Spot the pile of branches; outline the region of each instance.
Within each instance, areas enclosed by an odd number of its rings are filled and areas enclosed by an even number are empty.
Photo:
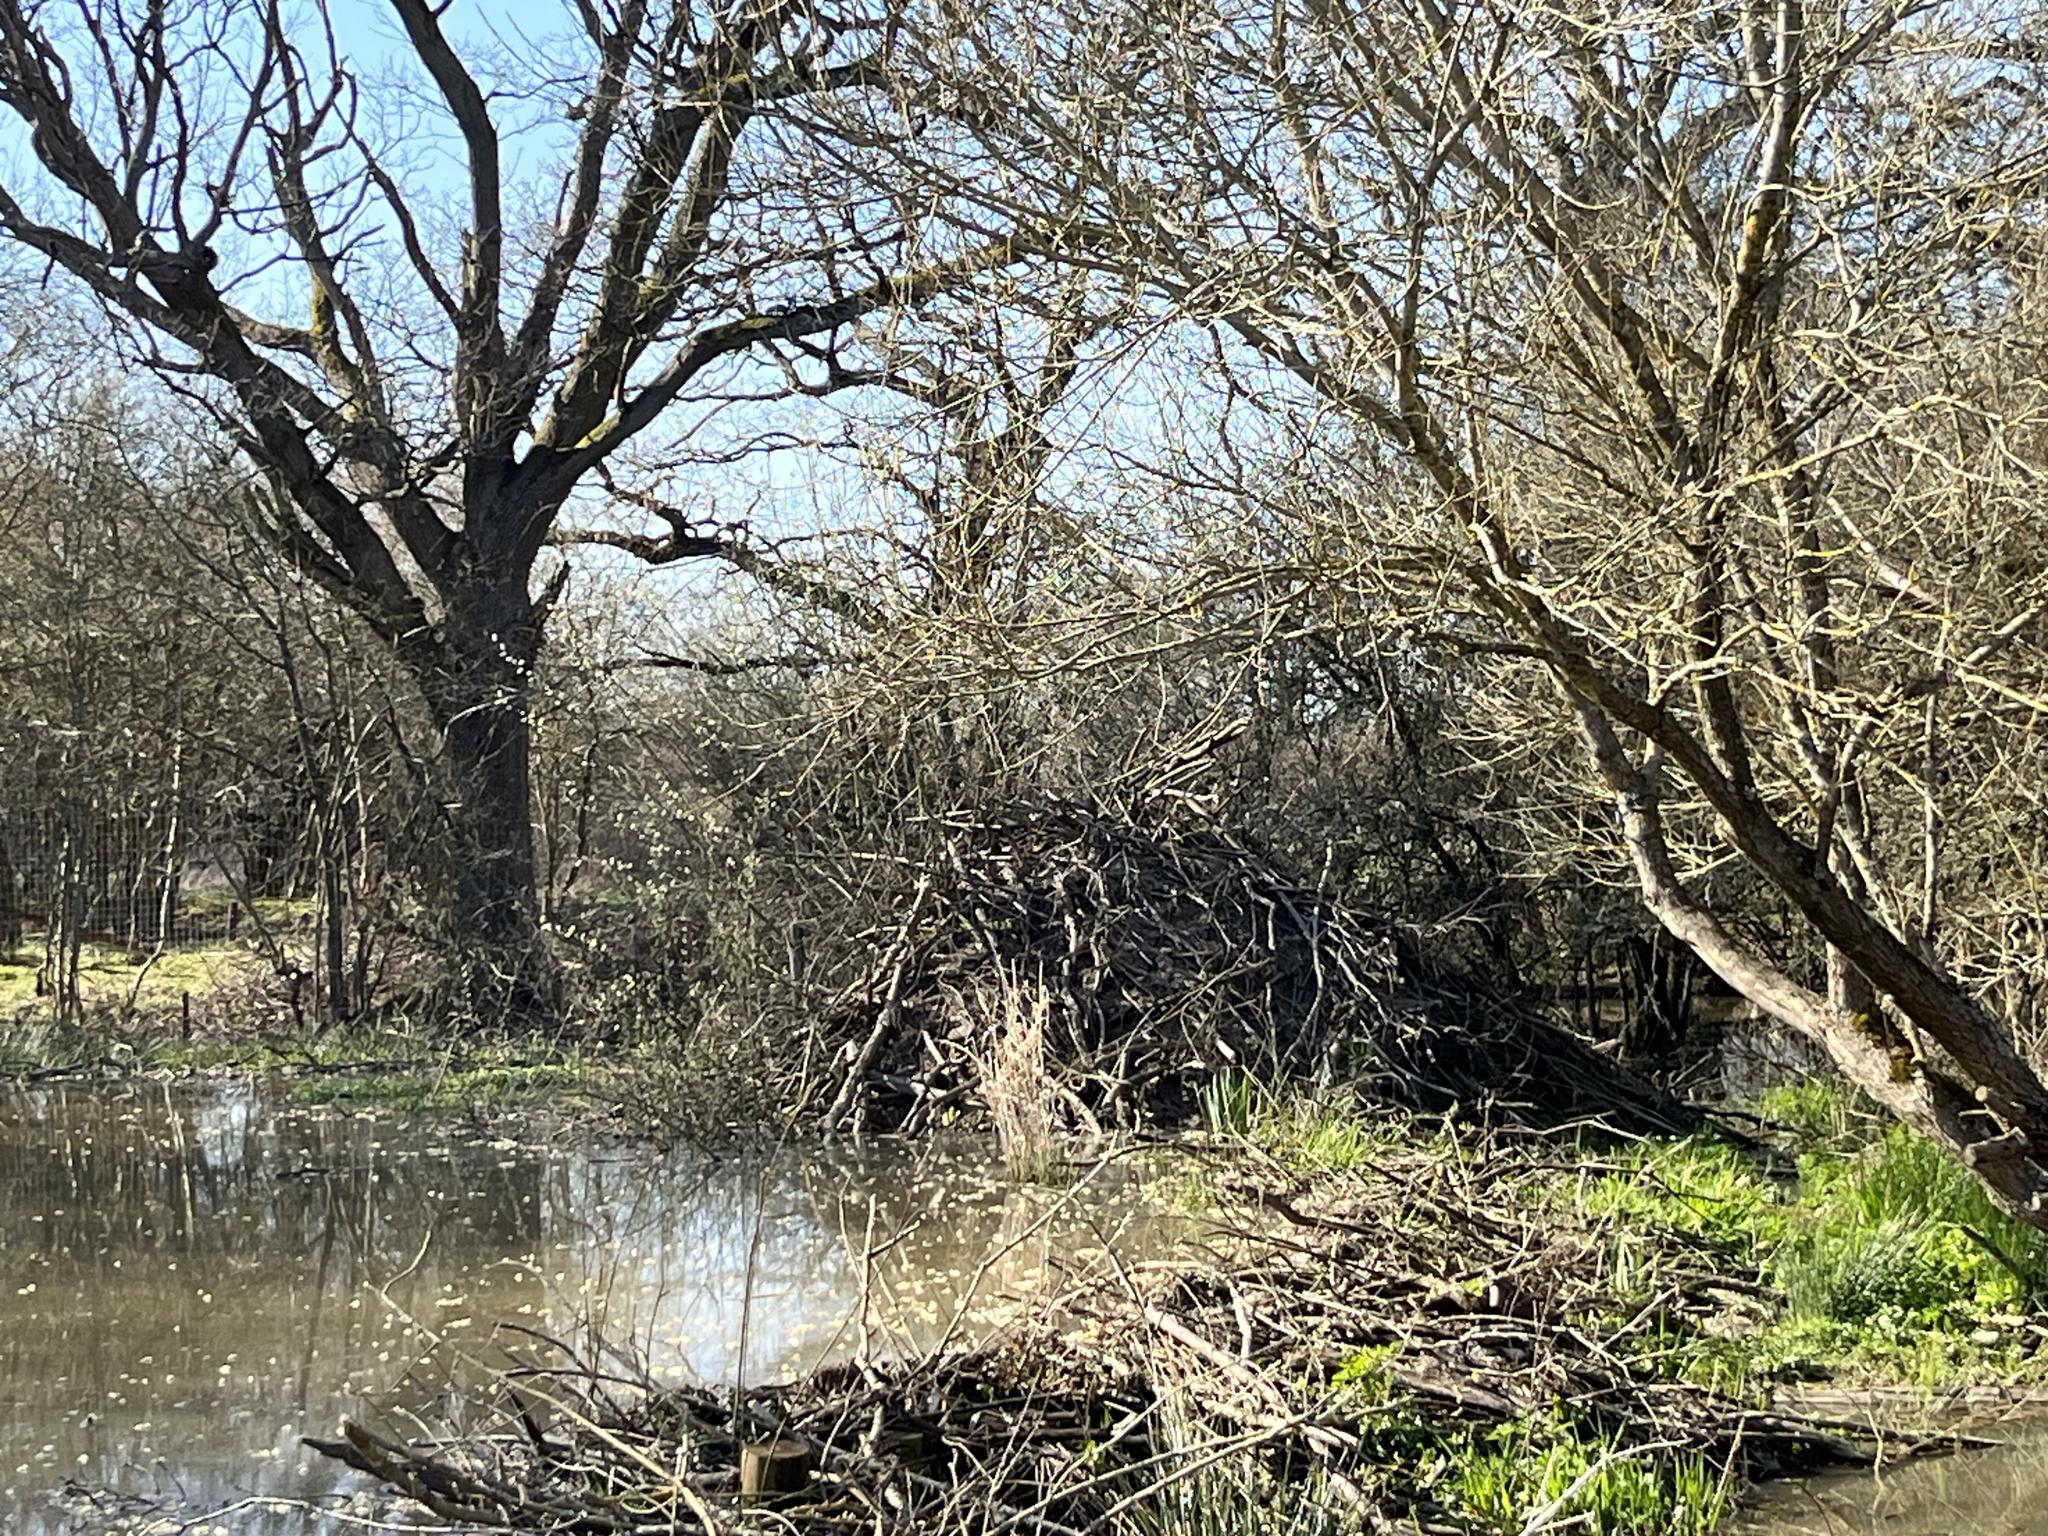
[[[1418,1148],[1304,1188],[1261,1175],[1241,1182],[1205,1250],[1170,1264],[1098,1279],[1050,1302],[1066,1326],[1022,1325],[999,1341],[910,1361],[858,1358],[794,1383],[728,1392],[638,1384],[523,1330],[482,1428],[453,1440],[396,1441],[351,1424],[340,1441],[311,1443],[454,1521],[550,1532],[1009,1532],[1040,1536],[1155,1526],[1176,1500],[1220,1498],[1218,1480],[1261,1507],[1293,1502],[1350,1509],[1368,1529],[1470,1530],[1476,1516],[1440,1468],[1502,1426],[1519,1425],[1532,1458],[1557,1433],[1598,1448],[1597,1468],[1632,1460],[1667,1479],[1684,1463],[1734,1483],[1924,1447],[1722,1396],[1679,1378],[1650,1343],[1696,1334],[1734,1302],[1768,1308],[1774,1300],[1753,1276],[1730,1275],[1677,1237],[1631,1243],[1632,1273],[1655,1267],[1652,1303],[1615,1283],[1615,1234],[1515,1181],[1551,1178],[1534,1157],[1450,1158]],[[771,1501],[741,1497],[738,1468],[744,1444],[799,1446],[811,1466],[802,1488]],[[1526,1515],[1524,1529],[1569,1525],[1581,1487]]]
[[[1697,1118],[1510,995],[1432,962],[1429,934],[1351,908],[1290,878],[1257,850],[1173,801],[1138,809],[1057,802],[928,825],[913,888],[887,921],[855,937],[849,948],[872,957],[812,1021],[807,1081],[792,1097],[821,1109],[826,1130],[925,1129],[962,1110],[989,1109],[1004,1092],[1042,1095],[1066,1127],[1089,1132],[1187,1121],[1218,1074],[1240,1073],[1259,1083],[1344,1081],[1390,1107],[1437,1114],[1455,1106],[1549,1125],[1590,1117],[1629,1131],[1688,1129]],[[1020,1036],[1043,1063],[1042,1083],[990,1084],[989,1067]]]

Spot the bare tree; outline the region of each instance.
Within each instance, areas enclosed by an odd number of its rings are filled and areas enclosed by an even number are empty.
[[[1966,1159],[2006,1208],[2048,1226],[2048,1091],[1969,972],[1986,946],[1958,934],[1975,885],[2036,880],[2031,833],[2000,839],[1989,822],[2038,819],[2038,721],[2048,695],[2048,589],[2031,555],[2048,435],[2039,317],[2048,166],[2041,50],[2026,7],[1843,0],[1611,9],[1582,4],[1200,0],[1178,8],[1020,6],[934,34],[928,45],[957,71],[962,124],[1049,186],[1085,185],[1086,263],[1131,275],[1217,336],[1217,375],[1303,443],[1318,480],[1289,494],[1294,555],[1335,591],[1495,664],[1511,689],[1534,668],[1572,723],[1650,912],[1733,987],[1824,1045],[1852,1082]],[[1796,916],[1790,936],[1744,923],[1731,865]],[[1985,806],[1986,778],[2026,806]]]
[[[10,239],[89,287],[159,374],[202,400],[274,488],[270,537],[379,633],[420,685],[459,783],[466,850],[446,899],[476,954],[528,1001],[549,990],[536,939],[528,716],[532,669],[564,568],[537,575],[580,485],[693,399],[715,406],[740,390],[742,354],[833,334],[874,313],[914,304],[1016,257],[1014,238],[932,221],[933,199],[856,176],[905,122],[890,88],[890,0],[738,0],[726,5],[580,0],[562,7],[560,34],[461,47],[428,0],[390,0],[403,42],[381,77],[350,67],[325,8],[289,15],[280,0],[0,0],[0,97],[26,127],[34,166],[0,186],[0,223]],[[716,555],[734,544],[729,532],[683,530],[690,554]],[[823,160],[811,148],[837,131],[850,148]]]

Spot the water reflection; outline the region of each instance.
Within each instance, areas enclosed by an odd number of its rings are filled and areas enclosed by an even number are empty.
[[[344,1412],[398,1421],[442,1413],[483,1361],[532,1343],[493,1328],[503,1319],[570,1342],[600,1330],[666,1374],[729,1381],[744,1366],[762,1380],[865,1348],[923,1347],[959,1322],[983,1332],[1044,1287],[1047,1266],[1085,1264],[1112,1242],[1125,1257],[1165,1239],[1129,1165],[1112,1165],[1070,1198],[996,1185],[978,1148],[708,1159],[524,1146],[425,1122],[292,1106],[255,1083],[49,1087],[0,1095],[0,1531],[39,1536],[144,1528],[158,1507],[190,1511],[268,1495],[334,1501],[347,1475],[297,1448],[300,1432],[329,1432]],[[222,1530],[284,1536],[348,1528],[294,1509],[245,1506],[221,1517]]]
[[[1907,1463],[1880,1473],[1834,1475],[1764,1493],[1737,1536],[1945,1536],[2048,1536],[2048,1427],[2015,1431],[1991,1431],[2006,1443],[1995,1449]]]

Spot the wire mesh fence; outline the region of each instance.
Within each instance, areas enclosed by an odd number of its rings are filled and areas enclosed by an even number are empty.
[[[19,946],[30,934],[65,927],[93,942],[139,948],[209,942],[234,933],[252,901],[289,902],[309,882],[299,838],[228,826],[168,803],[110,810],[86,806],[0,806],[0,944]]]
[[[74,794],[39,794],[19,784],[0,803],[0,964],[7,972],[0,999],[70,1011],[111,990],[128,1003],[178,1001],[179,990],[209,990],[221,970],[260,965],[259,950],[289,970],[290,939],[313,917],[313,872],[307,865],[305,838],[290,816],[269,815],[255,796],[229,794],[198,805],[177,798],[136,796],[116,806]]]

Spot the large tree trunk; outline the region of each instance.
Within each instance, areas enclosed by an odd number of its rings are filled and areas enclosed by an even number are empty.
[[[446,636],[423,682],[453,784],[450,855],[442,873],[444,901],[462,984],[483,1023],[546,1016],[559,1004],[558,979],[539,926],[531,800],[531,696],[533,664],[538,650],[538,626],[531,602],[520,592],[508,599],[488,593],[463,596],[451,604]]]

